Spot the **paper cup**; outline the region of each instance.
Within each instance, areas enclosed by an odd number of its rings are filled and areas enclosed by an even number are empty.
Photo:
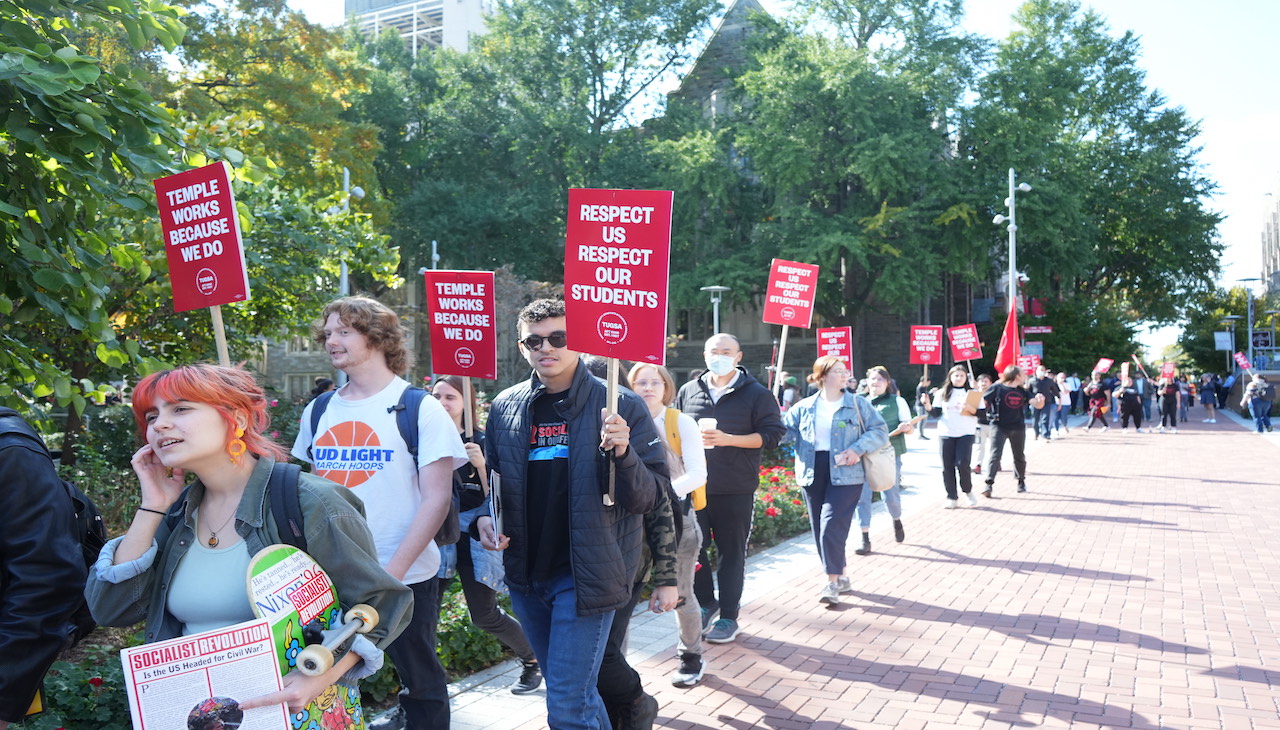
[[[718,429],[718,422],[716,418],[704,417],[697,420],[699,430],[704,432]],[[704,445],[704,449],[711,449],[715,446]]]

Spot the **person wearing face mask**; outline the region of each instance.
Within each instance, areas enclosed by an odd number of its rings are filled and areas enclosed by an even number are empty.
[[[758,487],[761,450],[777,446],[785,433],[778,404],[772,393],[740,366],[742,355],[739,340],[731,334],[719,333],[707,340],[703,352],[708,369],[680,388],[674,406],[698,422],[705,450],[708,475],[706,507],[697,513],[704,544],[698,560],[705,566],[710,565],[706,547],[715,542],[718,564],[714,579],[710,570],[700,570],[695,574],[694,591],[702,610],[705,638],[710,643],[729,643],[737,637],[739,609],[745,574],[745,560],[754,507],[754,492]]]

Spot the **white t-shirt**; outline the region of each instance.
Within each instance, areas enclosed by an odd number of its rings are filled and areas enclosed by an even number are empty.
[[[941,415],[937,426],[936,435],[943,438],[955,438],[975,435],[978,423],[977,415],[966,415],[961,412],[964,406],[969,391],[962,388],[953,388],[948,400],[942,401],[940,390],[933,404],[941,408]]]
[[[385,567],[400,546],[422,501],[414,462],[397,427],[395,414],[387,410],[396,405],[408,382],[398,376],[375,396],[359,401],[348,401],[339,390],[331,399],[319,422],[314,445],[311,430],[311,412],[315,401],[304,410],[292,454],[300,460],[311,463],[314,473],[349,488],[363,501],[380,563]],[[443,458],[452,460],[451,471],[467,463],[465,450],[452,420],[435,398],[426,397],[421,404],[418,420],[419,439],[417,464],[424,466]],[[431,540],[406,573],[403,582],[408,585],[424,581],[438,574],[440,559],[439,548]],[[307,453],[308,446],[312,446],[311,458]]]
[[[816,397],[815,414],[815,438],[814,451],[830,451],[830,438],[833,420],[835,415],[843,401],[842,399],[834,402],[827,401],[820,392]]]
[[[681,444],[681,461],[684,473],[671,479],[672,489],[679,498],[685,497],[695,489],[705,484],[707,480],[707,473],[704,450],[702,446],[701,433],[692,417],[682,412],[677,412],[677,430]],[[653,419],[657,431],[666,441],[665,409]]]
[[[1059,389],[1058,404],[1060,406],[1070,406],[1072,389],[1069,382],[1061,381],[1063,382],[1058,382]]]

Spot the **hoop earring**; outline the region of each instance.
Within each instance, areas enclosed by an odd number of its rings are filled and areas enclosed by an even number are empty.
[[[247,445],[241,438],[244,434],[244,428],[236,428],[235,437],[226,447],[231,463],[238,466],[241,462],[242,456],[247,450]]]

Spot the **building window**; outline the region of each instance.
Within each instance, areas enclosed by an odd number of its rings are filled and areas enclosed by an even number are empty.
[[[296,336],[291,338],[288,343],[287,350],[288,354],[305,354],[315,352],[317,345],[313,339],[309,337]]]

